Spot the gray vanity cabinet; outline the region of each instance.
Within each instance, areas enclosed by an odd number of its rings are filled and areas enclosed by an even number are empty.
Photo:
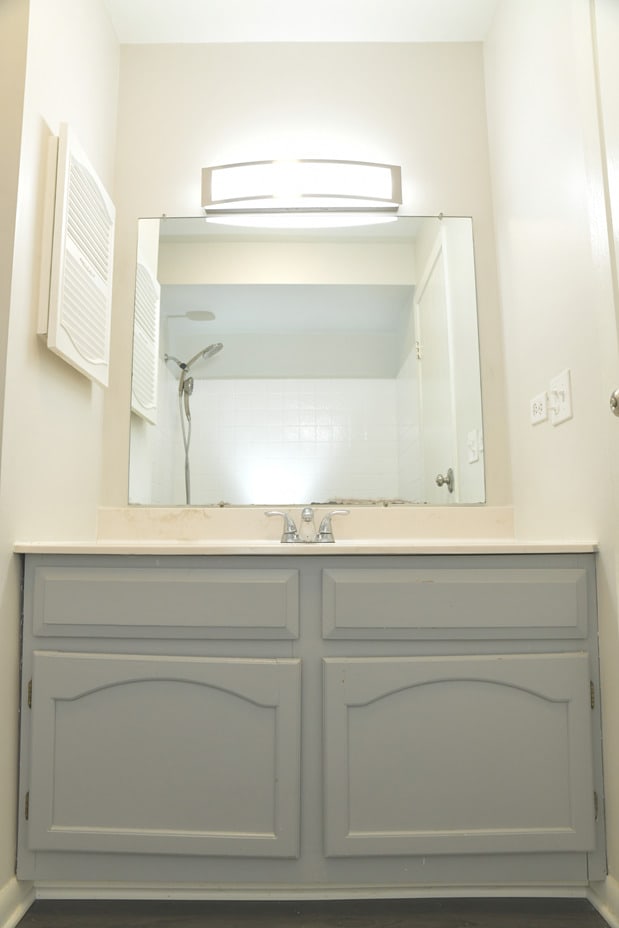
[[[356,659],[327,659],[325,669],[325,842],[328,855],[414,854],[592,850],[595,846],[592,754],[582,748],[590,743],[589,672],[586,653],[551,655],[502,655]]]
[[[299,846],[299,743],[300,671],[299,660],[244,660],[223,658],[81,654],[36,651],[32,670],[36,688],[32,708],[29,844],[33,850],[47,850],[295,857]]]
[[[406,563],[361,571],[334,565],[323,571],[323,634],[329,641],[390,641],[418,643],[410,655],[324,657],[325,849],[328,856],[410,855],[564,851],[591,851],[596,847],[593,733],[591,694],[598,659],[591,624],[594,620],[593,575],[584,558],[440,558],[412,558]]]
[[[361,556],[284,552],[273,556],[154,556],[28,554],[25,559],[18,876],[59,882],[190,883],[198,887],[253,887],[264,890],[384,887],[406,892],[416,885],[579,883],[601,878],[605,865],[594,563],[592,555]]]

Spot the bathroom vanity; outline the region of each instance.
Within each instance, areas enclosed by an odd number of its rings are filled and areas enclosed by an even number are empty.
[[[56,551],[23,547],[25,571],[18,876],[52,886],[180,884],[219,895],[391,891],[405,894],[423,886],[580,885],[602,876],[605,868],[594,553],[583,551],[479,546],[474,553],[446,553],[439,544],[420,553],[401,545],[384,554],[355,553],[351,546],[268,545],[249,553],[204,546],[152,547],[152,553]]]

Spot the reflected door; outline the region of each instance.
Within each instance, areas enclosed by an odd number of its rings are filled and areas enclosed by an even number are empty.
[[[444,253],[440,244],[432,257],[420,288],[416,306],[417,348],[419,363],[421,442],[423,450],[424,500],[430,504],[449,504],[458,501],[452,372]],[[446,481],[440,487],[437,482],[439,475],[446,479],[450,468],[454,474],[454,489],[451,493]]]

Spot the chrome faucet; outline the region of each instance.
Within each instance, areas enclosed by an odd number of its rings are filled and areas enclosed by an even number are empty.
[[[294,521],[286,512],[279,510],[270,510],[265,512],[266,516],[283,516],[283,530],[281,538],[281,543],[296,543],[300,541],[297,529]]]
[[[333,516],[340,515],[345,515],[349,514],[349,509],[334,509],[325,515],[321,521],[315,540],[316,543],[332,543],[335,541],[331,522]]]
[[[281,516],[283,520],[283,529],[280,543],[335,543],[331,520],[335,515],[349,515],[349,509],[333,509],[322,518],[319,528],[313,537],[301,537],[294,520],[288,513],[281,510],[269,510],[265,512],[265,516]],[[306,525],[313,524],[314,514],[312,507],[307,506],[302,509],[301,518]]]

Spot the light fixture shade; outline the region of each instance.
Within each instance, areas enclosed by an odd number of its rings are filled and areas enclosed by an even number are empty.
[[[401,171],[399,166],[384,164],[335,160],[306,159],[291,161],[262,161],[206,167],[202,171],[202,206],[209,215],[224,212],[278,210],[369,210],[396,211],[401,204]]]

